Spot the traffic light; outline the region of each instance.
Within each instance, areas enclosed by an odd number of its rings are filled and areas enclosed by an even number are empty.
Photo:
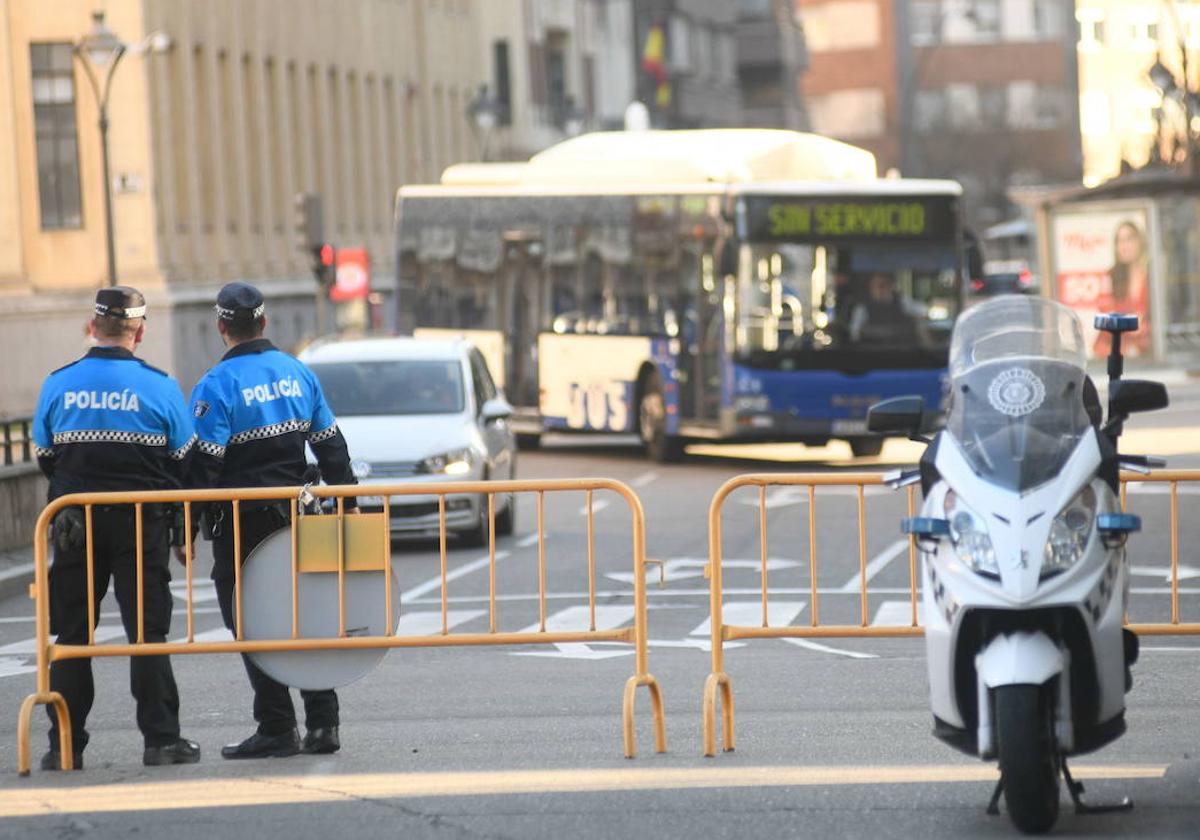
[[[334,247],[326,242],[313,249],[313,271],[319,285],[325,288],[331,287],[336,280],[336,251]]]
[[[321,195],[314,193],[303,192],[296,194],[294,202],[295,215],[294,226],[297,247],[309,256],[311,270],[319,286],[326,288],[332,286],[336,278],[336,253],[334,247],[324,240],[323,205]]]

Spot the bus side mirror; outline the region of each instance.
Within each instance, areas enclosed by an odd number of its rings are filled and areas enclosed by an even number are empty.
[[[721,250],[718,268],[719,276],[724,277],[738,274],[738,244],[736,240],[730,239],[725,242]]]
[[[977,235],[971,229],[964,229],[964,257],[969,280],[982,279],[984,275],[984,261],[982,249]]]
[[[867,415],[867,428],[869,432],[881,434],[902,434],[910,438],[920,439],[924,413],[924,399],[919,396],[905,396],[886,400],[869,407]]]

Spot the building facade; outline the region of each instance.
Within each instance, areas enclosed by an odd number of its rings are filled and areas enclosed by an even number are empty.
[[[167,34],[171,46],[163,53],[130,51],[114,71],[109,109],[111,178],[117,278],[144,291],[151,306],[144,357],[177,375],[186,388],[222,354],[210,309],[217,289],[230,280],[254,281],[268,296],[269,333],[281,346],[293,345],[318,331],[309,258],[295,245],[293,196],[305,190],[323,195],[325,238],[338,247],[363,247],[370,253],[374,289],[386,296],[393,288],[392,201],[400,183],[433,180],[447,164],[477,156],[467,106],[485,75],[479,50],[482,4],[474,0],[111,0],[103,5],[108,26],[129,45],[138,45],[153,31]],[[0,10],[0,339],[9,372],[0,395],[0,416],[30,412],[43,374],[78,355],[84,344],[83,327],[95,289],[107,282],[102,165],[96,101],[71,45],[90,29],[95,0],[7,0]]]
[[[1187,121],[1196,117],[1194,102],[1183,96],[1189,86],[1184,84],[1185,68],[1193,79],[1200,62],[1200,3],[1117,0],[1077,0],[1075,13],[1078,24],[1079,100],[1085,184],[1093,187],[1124,172],[1154,163],[1171,163],[1186,151]]]
[[[878,156],[881,172],[894,167],[906,176],[947,177],[962,181],[969,220],[980,228],[1001,221],[1015,211],[1006,194],[1011,185],[1077,182],[1081,175],[1074,3],[1067,0],[799,0],[812,64],[805,77],[805,94],[815,130],[869,148]]]
[[[808,130],[809,122],[801,87],[801,80],[808,64],[805,34],[792,0],[739,0],[737,27],[738,76],[742,102],[742,124],[749,127],[778,128]]]

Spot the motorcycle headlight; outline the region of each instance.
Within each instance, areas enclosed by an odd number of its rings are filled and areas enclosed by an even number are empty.
[[[944,506],[946,518],[950,524],[951,541],[959,560],[966,566],[978,574],[990,577],[999,577],[999,569],[993,545],[985,521],[962,501],[953,490],[948,490],[945,497]]]
[[[473,460],[473,454],[470,449],[460,449],[427,457],[419,462],[417,466],[417,472],[427,474],[462,475],[470,472]]]
[[[1043,578],[1065,571],[1082,557],[1088,544],[1095,520],[1097,500],[1093,489],[1088,485],[1054,518],[1045,548],[1041,574]]]

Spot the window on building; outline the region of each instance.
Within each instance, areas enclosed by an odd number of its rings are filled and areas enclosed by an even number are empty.
[[[957,129],[970,129],[979,127],[981,123],[981,113],[979,89],[976,85],[956,83],[946,86],[946,100],[950,124]]]
[[[557,127],[561,129],[565,126],[568,109],[567,68],[566,62],[567,44],[567,36],[565,32],[547,33],[545,57],[548,104],[552,122]]]
[[[841,139],[851,139],[879,137],[884,134],[886,109],[883,91],[878,88],[858,88],[810,97],[809,106],[814,132]]]
[[[933,131],[943,127],[948,123],[946,98],[942,89],[924,89],[917,91],[914,100],[914,121],[916,130],[923,133]]]
[[[948,43],[976,43],[996,41],[1001,37],[999,0],[954,0],[940,4],[941,37]]]
[[[498,40],[493,43],[493,68],[495,89],[494,93],[497,110],[497,121],[499,125],[511,125],[511,108],[512,102],[509,46],[507,40]]]
[[[670,18],[667,33],[667,42],[668,62],[670,69],[687,73],[692,69],[695,53],[692,41],[696,28],[689,19],[681,15],[675,15]],[[703,56],[699,55],[699,59],[703,60]]]
[[[928,45],[938,43],[941,39],[942,17],[941,0],[913,0],[910,6],[910,12],[911,40],[914,45]]]
[[[1159,29],[1159,15],[1157,7],[1146,5],[1135,5],[1125,10],[1130,49],[1141,51],[1151,51],[1158,49]]]
[[[66,43],[34,43],[30,49],[41,224],[42,229],[78,228],[82,226],[82,217],[74,84],[71,45]]]
[[[1022,80],[1009,83],[1007,91],[1009,125],[1014,128],[1035,130],[1055,128],[1061,124],[1065,115],[1066,94],[1060,87],[1040,85],[1030,80]]]
[[[1075,15],[1079,25],[1079,48],[1086,50],[1098,49],[1103,46],[1105,39],[1105,13],[1103,9],[1086,7],[1078,9]]]
[[[800,5],[800,16],[808,49],[814,53],[877,47],[881,42],[880,4],[871,0],[834,0],[826,3]]]
[[[1032,8],[1033,26],[1036,37],[1041,40],[1057,40],[1063,37],[1064,31],[1064,13],[1063,4],[1057,0],[1032,0]]]

